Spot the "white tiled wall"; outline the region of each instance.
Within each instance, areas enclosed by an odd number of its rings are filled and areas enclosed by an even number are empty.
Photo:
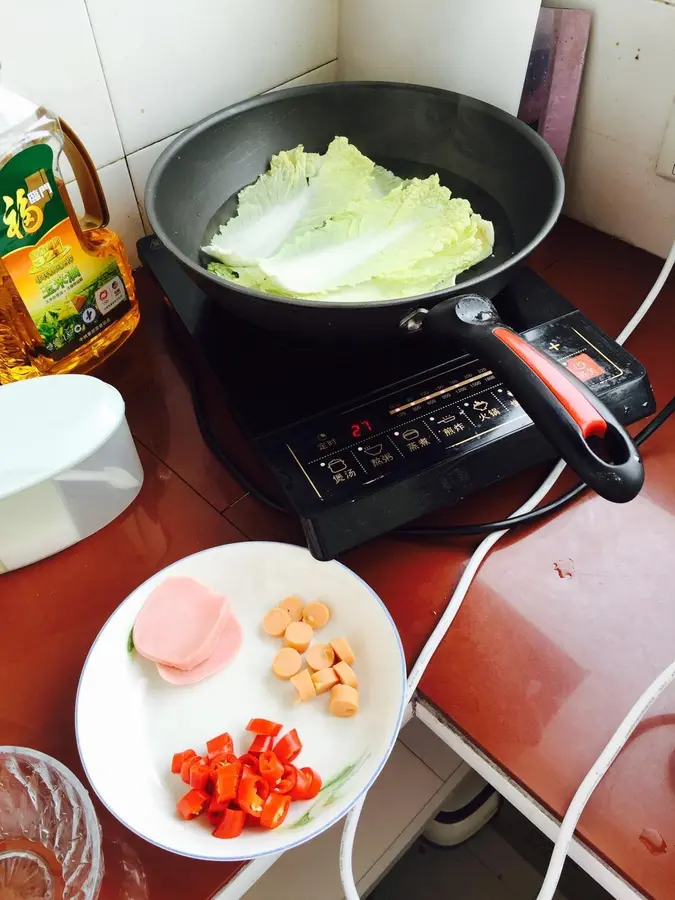
[[[128,155],[127,160],[132,180],[140,208],[141,214],[145,228],[149,231],[149,225],[146,218],[143,200],[146,182],[153,164],[162,152],[180,132],[177,132]],[[304,84],[333,81],[337,79],[337,67],[336,60],[323,65],[279,86],[285,88]]]
[[[0,10],[0,77],[5,85],[46,106],[64,118],[82,138],[98,168],[111,211],[111,226],[123,236],[128,252],[136,264],[135,241],[144,232],[141,215],[144,186],[152,164],[173,135],[212,112],[238,100],[290,83],[333,80],[336,76],[338,0],[142,0],[58,0],[32,0],[19,3],[6,1],[12,12]],[[49,39],[39,39],[39,53],[30,54],[30,65],[26,64],[26,40],[33,40],[36,28]],[[68,180],[68,166],[62,167]]]
[[[567,213],[578,219],[660,255],[665,255],[675,235],[675,183],[658,176],[654,169],[675,95],[675,0],[544,0],[544,5],[587,8],[595,13],[579,111],[567,165]],[[515,111],[538,5],[524,0],[370,0],[340,0],[339,63],[341,78],[353,78],[416,81],[468,93]]]
[[[143,193],[150,167],[172,136],[209,113],[237,100],[290,83],[333,80],[337,77],[338,29],[341,76],[414,80],[472,91],[468,82],[455,85],[449,36],[499,0],[422,0],[417,4],[396,0],[148,0],[31,0],[6,2],[12,13],[0,11],[0,76],[4,83],[59,113],[78,132],[98,166],[112,213],[112,227],[120,231],[135,262],[135,239],[143,232]],[[664,256],[675,233],[675,184],[656,175],[655,164],[675,94],[675,4],[662,0],[545,0],[547,5],[586,7],[595,14],[581,101],[567,166],[567,210],[572,216]],[[512,33],[506,24],[483,34],[474,26],[462,41],[471,62],[459,68],[478,85],[482,71],[485,91],[498,92],[485,98],[508,106],[513,98],[505,93],[505,80],[495,76],[497,45],[487,54],[491,37],[515,53],[514,34],[505,42],[502,33]],[[502,4],[512,26],[517,5],[525,25],[515,33],[523,41],[538,0]],[[48,37],[26,63],[26,47],[38,27]],[[431,13],[449,27],[429,27]]]
[[[339,65],[341,77],[350,80],[382,80],[424,84],[467,94],[498,106],[512,113],[517,113],[541,0],[340,0],[339,47]]]
[[[186,127],[213,111],[287,81],[336,57],[337,5],[331,0],[144,0],[140,5],[137,0],[86,0],[125,152],[130,153]]]
[[[122,145],[84,0],[31,0],[27,2],[9,2],[0,8],[0,77],[5,85],[57,112],[78,132],[97,166],[104,166],[122,157]],[[31,42],[35,44],[32,53],[26,50]]]
[[[574,217],[662,256],[666,253],[675,235],[675,183],[656,175],[655,168],[667,122],[675,97],[675,6],[660,0],[545,0],[548,6],[578,6],[594,11],[594,19],[579,108],[567,168],[567,211]]]

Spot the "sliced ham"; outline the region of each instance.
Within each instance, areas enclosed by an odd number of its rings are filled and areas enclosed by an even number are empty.
[[[242,629],[234,615],[230,615],[226,622],[212,655],[202,663],[187,671],[159,664],[157,666],[158,673],[166,681],[176,685],[186,685],[196,683],[218,672],[231,662],[241,647],[242,639]]]
[[[189,577],[180,576],[166,579],[151,592],[138,616],[133,629],[133,639],[136,650],[147,659],[180,670],[191,670],[212,656],[221,638],[224,627],[230,616],[229,604],[225,598]]]

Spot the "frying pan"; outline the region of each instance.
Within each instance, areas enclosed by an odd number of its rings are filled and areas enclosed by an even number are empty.
[[[539,352],[501,321],[492,302],[518,267],[549,232],[560,214],[565,187],[560,166],[549,146],[526,124],[493,106],[459,94],[422,86],[377,82],[341,83],[310,86],[267,94],[217,112],[183,133],[161,154],[149,177],[145,200],[148,217],[157,236],[201,288],[233,314],[257,326],[301,340],[343,342],[392,340],[394,352],[405,352],[405,339],[459,340],[467,351],[475,351],[506,383],[549,442],[592,489],[609,500],[624,503],[637,495],[645,477],[639,453],[616,418],[579,379]],[[227,282],[208,272],[200,249],[236,210],[236,195],[266,169],[273,154],[303,144],[307,151],[323,152],[335,135],[344,135],[370,158],[403,177],[439,175],[440,181],[495,225],[494,254],[459,277],[456,287],[409,298],[385,301],[319,300],[273,296]]]

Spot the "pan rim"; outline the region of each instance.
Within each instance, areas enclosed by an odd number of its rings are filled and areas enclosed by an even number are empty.
[[[551,231],[561,214],[565,193],[565,182],[562,166],[549,144],[525,122],[494,105],[458,92],[424,85],[399,82],[362,81],[334,81],[270,91],[236,103],[210,114],[187,128],[166,147],[155,162],[149,174],[144,195],[146,214],[156,236],[162,243],[185,267],[216,287],[227,288],[250,298],[306,308],[333,309],[374,309],[380,307],[427,307],[457,293],[480,292],[480,286],[516,266],[529,256]],[[516,128],[530,143],[537,147],[548,164],[554,182],[554,195],[551,209],[539,232],[519,251],[487,272],[452,287],[422,294],[388,300],[377,300],[317,299],[274,295],[228,282],[212,273],[181,251],[160,226],[155,214],[154,201],[157,194],[157,185],[170,159],[197,135],[216,123],[283,98],[315,94],[336,88],[376,88],[385,87],[391,90],[415,91],[442,97],[452,96],[470,106],[487,111]]]

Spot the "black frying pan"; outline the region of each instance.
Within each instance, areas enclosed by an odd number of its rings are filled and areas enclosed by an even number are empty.
[[[528,126],[497,108],[462,95],[421,86],[367,82],[317,85],[268,94],[218,112],[183,133],[163,152],[150,174],[146,191],[146,210],[156,234],[202,289],[232,313],[263,328],[314,341],[399,340],[414,331],[439,339],[458,338],[467,350],[474,350],[502,377],[545,436],[590,487],[609,500],[624,503],[637,495],[645,478],[640,457],[629,436],[608,409],[574,375],[537,351],[502,322],[490,300],[502,289],[517,267],[548,233],[560,214],[564,191],[563,173],[550,147]],[[306,150],[322,152],[336,135],[344,135],[364,153],[402,177],[438,175],[454,194],[470,201],[474,210],[495,224],[494,255],[460,276],[456,288],[405,299],[367,303],[277,297],[234,285],[208,272],[199,249],[236,210],[236,194],[265,170],[273,154],[303,143]]]

